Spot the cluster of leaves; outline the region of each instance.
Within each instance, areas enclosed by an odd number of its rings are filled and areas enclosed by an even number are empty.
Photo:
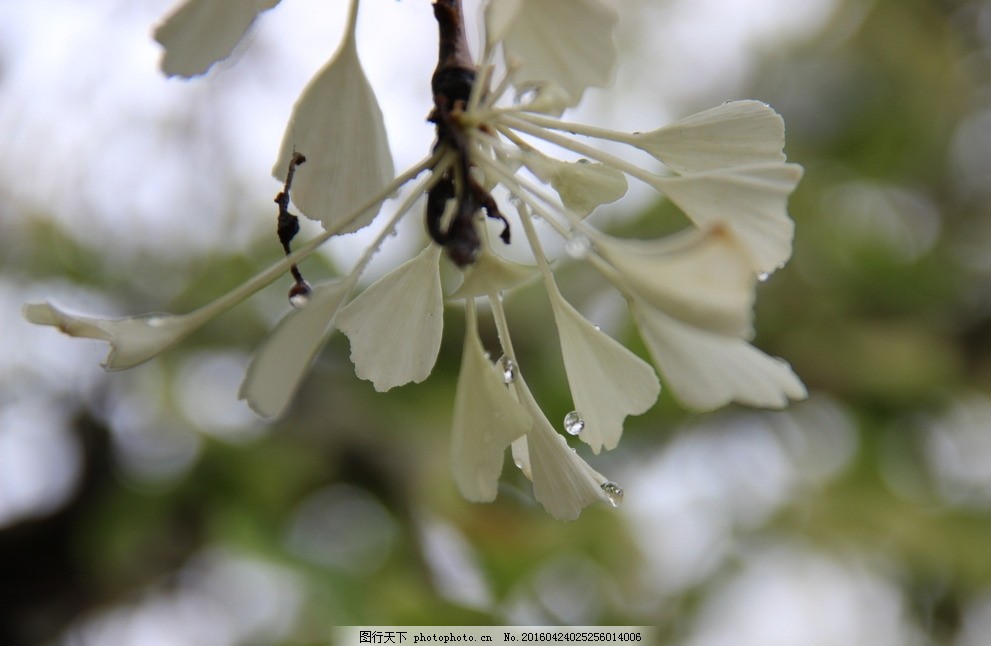
[[[987,95],[986,75],[971,72],[990,48],[967,16],[990,10],[987,4],[878,0],[867,11],[855,0],[839,4],[831,25],[820,38],[768,57],[751,93],[776,105],[789,123],[789,156],[808,168],[791,208],[797,222],[794,261],[761,288],[759,346],[789,358],[810,389],[841,400],[857,424],[860,449],[846,471],[819,489],[805,493],[770,521],[745,531],[759,540],[800,539],[837,553],[883,556],[910,605],[913,621],[946,642],[960,632],[968,603],[991,587],[985,542],[991,527],[988,497],[949,498],[932,469],[925,420],[940,417],[959,401],[991,390],[991,327],[988,323],[987,268],[977,260],[991,197],[960,180],[969,169],[954,164],[954,144]],[[21,561],[23,577],[4,584],[4,625],[15,626],[8,643],[18,644],[40,613],[60,628],[91,608],[120,603],[136,590],[168,578],[202,545],[223,545],[282,564],[303,576],[312,595],[293,644],[318,639],[327,624],[502,623],[507,603],[541,567],[565,551],[598,564],[620,588],[635,588],[641,558],[617,516],[605,509],[592,511],[570,526],[558,524],[537,511],[527,495],[503,495],[490,506],[465,506],[456,495],[445,466],[450,402],[460,362],[460,315],[445,314],[449,336],[442,343],[433,379],[417,387],[380,394],[352,377],[346,340],[332,339],[301,392],[298,407],[262,440],[242,445],[208,440],[192,468],[160,489],[118,476],[100,392],[91,401],[77,401],[76,432],[86,440],[86,476],[66,508],[41,520],[2,530],[4,566]],[[286,549],[285,534],[294,506],[316,489],[344,482],[360,488],[382,503],[399,529],[385,560],[364,572],[318,565]],[[422,526],[424,508],[457,527],[476,550],[499,603],[470,610],[442,595],[426,563]],[[672,644],[732,563],[691,589],[634,606],[608,602],[595,620],[605,623],[663,623]],[[158,364],[166,383],[177,377],[182,361],[206,351],[249,347],[268,326],[266,318],[248,310],[235,328],[206,327]],[[67,254],[82,259],[92,286],[120,282],[100,255],[64,240],[58,253],[44,242],[50,232],[36,231],[30,273],[57,276]],[[662,450],[686,416],[663,395],[662,406],[627,426],[631,452]],[[564,417],[571,397],[559,382],[532,378],[550,416]],[[545,302],[524,297],[507,306],[523,327],[551,318]],[[210,273],[233,284],[248,261],[219,252]],[[176,309],[210,299],[217,285],[194,285],[177,298]],[[556,350],[534,342],[522,348],[534,363],[559,360]],[[578,269],[562,277],[562,291],[588,283],[589,275]],[[626,233],[645,232],[661,204]],[[271,240],[256,248],[258,258],[272,259]],[[503,485],[508,494],[525,483],[518,475]],[[132,299],[144,306],[138,285]]]

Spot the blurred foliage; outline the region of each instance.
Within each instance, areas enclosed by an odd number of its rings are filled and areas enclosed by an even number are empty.
[[[952,643],[963,632],[967,605],[991,590],[991,492],[974,483],[968,496],[942,485],[932,452],[933,425],[968,396],[991,395],[990,178],[991,158],[966,152],[991,98],[991,3],[959,0],[846,0],[814,39],[769,50],[747,94],[773,104],[786,118],[789,157],[807,169],[790,209],[798,225],[793,261],[759,288],[756,345],[789,360],[816,397],[832,397],[855,422],[857,451],[842,471],[795,494],[769,517],[732,530],[737,547],[700,580],[671,591],[653,593],[644,577],[644,543],[636,541],[622,509],[590,508],[574,523],[553,522],[533,501],[528,483],[507,466],[500,498],[490,506],[465,503],[455,491],[448,468],[450,410],[460,359],[462,313],[449,308],[441,354],[430,381],[381,394],[352,374],[346,338],[332,337],[287,417],[247,439],[214,434],[182,411],[176,390],[188,360],[216,351],[249,352],[271,326],[275,300],[241,306],[154,363],[127,374],[110,374],[91,396],[73,401],[73,432],[85,450],[80,484],[64,507],[0,529],[0,643],[42,644],[108,607],[135,605],[152,590],[176,589],[191,558],[213,546],[276,565],[293,574],[304,593],[294,626],[279,638],[287,644],[323,643],[333,624],[496,624],[523,621],[658,625],[667,644],[689,639],[709,598],[740,569],[748,545],[798,541],[852,562],[864,558],[885,572],[903,594],[909,624],[927,636],[920,643]],[[122,273],[103,251],[76,243],[51,223],[24,220],[16,248],[5,242],[3,271],[16,280],[62,280],[110,295],[125,311],[189,309],[207,301],[277,257],[274,237],[256,241],[246,252],[170,263],[158,257],[138,278]],[[149,478],[121,463],[112,409],[124,384],[162,408],[149,424],[195,430],[197,455],[177,472]],[[527,290],[507,300],[518,351],[537,367],[526,375],[552,420],[571,409],[557,348],[544,334],[551,313],[540,290]],[[623,448],[593,464],[622,482],[624,470],[690,435],[697,420],[665,395],[652,412],[628,421]],[[356,539],[327,529],[328,545],[293,548],[292,532],[303,504],[319,491],[350,491],[373,527]],[[459,531],[491,589],[491,598],[469,599],[450,593],[428,542],[437,524]],[[539,592],[546,572],[574,575],[574,588],[596,587],[588,605],[569,615]],[[564,270],[563,289],[581,307],[596,300],[595,278],[579,266]],[[143,281],[151,273],[204,276],[165,302]],[[660,204],[619,229],[623,234],[657,233],[656,218],[671,214]],[[325,261],[310,260],[303,270],[313,277],[333,270]],[[623,334],[643,353],[628,324]]]

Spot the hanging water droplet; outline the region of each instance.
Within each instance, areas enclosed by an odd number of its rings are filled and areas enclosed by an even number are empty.
[[[623,489],[616,483],[611,481],[607,481],[601,485],[601,488],[608,498],[610,503],[614,507],[618,507],[621,505],[624,495]]]
[[[510,357],[503,355],[498,362],[502,370],[502,374],[504,383],[509,384],[513,383],[516,378],[516,364]]]
[[[523,202],[517,194],[514,193],[509,196],[509,201],[511,205],[517,208],[523,205]]]
[[[301,309],[309,303],[312,293],[312,289],[308,283],[302,281],[294,284],[289,291],[288,297],[291,305],[297,309]]]
[[[576,259],[582,259],[586,258],[591,250],[591,242],[587,237],[580,235],[575,235],[568,239],[565,245],[565,250],[568,255]]]
[[[571,411],[564,417],[564,427],[567,433],[577,436],[585,429],[585,422],[577,411]]]
[[[757,274],[757,280],[760,282],[765,282],[770,277],[770,273],[768,272],[761,272]]]

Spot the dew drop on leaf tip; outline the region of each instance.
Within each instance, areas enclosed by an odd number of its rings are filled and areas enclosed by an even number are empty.
[[[624,495],[623,489],[616,483],[611,481],[607,481],[600,486],[608,498],[610,503],[614,507],[619,507],[622,502]]]
[[[312,293],[312,289],[306,281],[295,283],[289,291],[288,298],[291,305],[297,309],[303,309],[310,301]]]

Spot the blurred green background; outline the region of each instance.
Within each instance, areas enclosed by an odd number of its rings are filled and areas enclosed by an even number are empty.
[[[703,416],[684,411],[665,392],[654,410],[627,421],[623,444],[611,454],[584,457],[627,490],[622,508],[589,507],[575,523],[554,522],[533,500],[529,484],[508,465],[497,502],[479,506],[460,499],[448,469],[449,429],[463,327],[461,310],[449,307],[439,361],[429,381],[381,394],[353,375],[346,338],[332,336],[287,417],[273,424],[257,421],[235,397],[249,352],[285,311],[289,277],[153,362],[126,373],[103,374],[104,347],[28,326],[19,317],[20,302],[50,297],[77,310],[122,314],[156,310],[187,311],[217,296],[278,257],[271,198],[279,188],[267,174],[287,110],[308,73],[289,66],[301,58],[291,34],[264,32],[223,71],[187,84],[156,79],[148,28],[171,4],[138,9],[125,2],[0,2],[0,569],[1,644],[326,644],[335,625],[656,624],[663,644],[696,646],[798,644],[987,644],[991,629],[991,3],[981,0],[819,0],[791,23],[773,17],[799,11],[785,1],[621,2],[624,69],[612,93],[593,94],[588,119],[658,125],[642,107],[666,96],[657,113],[674,118],[736,97],[766,100],[786,118],[789,158],[806,168],[790,209],[797,226],[793,260],[759,288],[756,345],[791,362],[812,393],[809,400],[776,413],[734,408]],[[551,420],[572,408],[555,340],[545,334],[550,313],[542,291],[529,288],[507,299],[517,352],[531,363],[526,376]],[[561,287],[577,306],[643,354],[631,325],[587,268],[567,266]],[[363,18],[363,44],[402,11],[420,21],[404,30],[423,43],[420,68],[429,75],[434,43],[426,1],[365,1],[376,22]],[[609,230],[626,235],[655,234],[673,214],[661,203],[610,216]],[[378,64],[374,51],[367,62],[375,86],[426,88],[426,78]],[[383,97],[392,135],[404,116],[417,130],[412,160],[430,144],[425,101],[393,117]],[[332,255],[308,260],[303,273],[317,280],[349,264]],[[144,86],[116,71],[110,60],[141,70]],[[79,32],[105,47],[73,50]],[[112,90],[145,97],[122,109]],[[422,241],[421,224],[411,221],[401,236]],[[734,29],[745,32],[738,50],[725,46]],[[49,48],[40,56],[28,41],[35,35]],[[257,138],[251,118],[268,125]]]

